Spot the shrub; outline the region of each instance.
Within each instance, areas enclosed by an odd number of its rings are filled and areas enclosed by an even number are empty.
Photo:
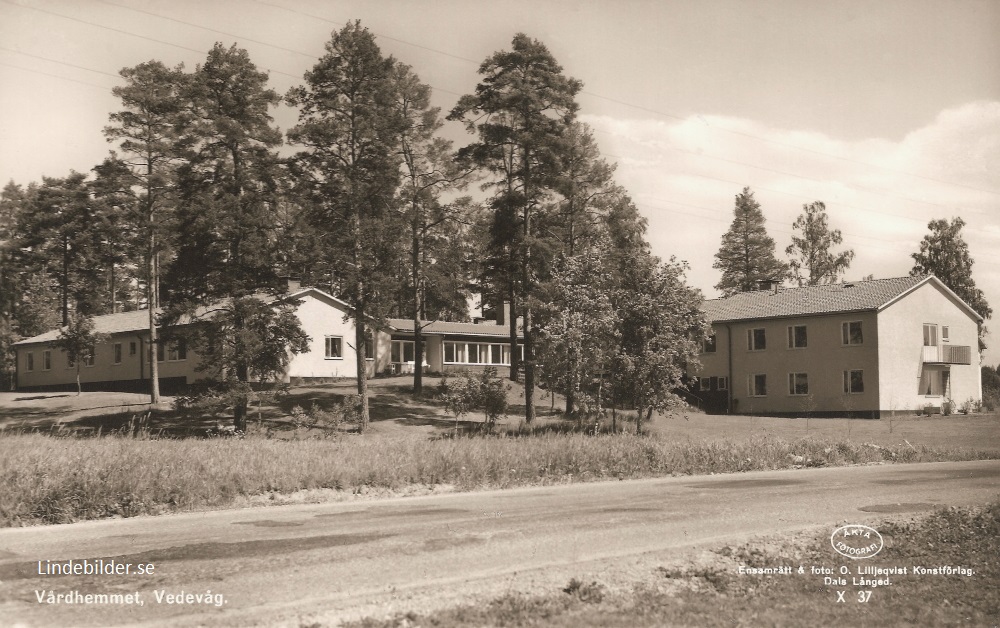
[[[509,388],[498,375],[494,367],[487,367],[477,376],[465,371],[462,377],[454,381],[443,380],[438,387],[447,409],[456,416],[456,430],[458,420],[473,410],[481,410],[485,416],[485,426],[488,431],[492,430],[501,417],[506,417],[508,408],[507,395]]]

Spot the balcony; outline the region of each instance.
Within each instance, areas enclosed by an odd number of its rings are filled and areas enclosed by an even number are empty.
[[[948,345],[943,345],[939,347],[935,346],[923,346],[922,359],[924,363],[968,365],[972,364],[971,358],[972,352],[970,346]]]

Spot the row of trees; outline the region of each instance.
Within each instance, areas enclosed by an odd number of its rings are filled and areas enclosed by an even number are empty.
[[[613,182],[614,168],[601,158],[590,130],[576,120],[581,83],[567,76],[543,44],[519,33],[509,49],[493,54],[479,67],[480,83],[446,115],[466,126],[473,141],[457,151],[439,133],[445,119],[430,103],[430,90],[406,64],[382,54],[371,33],[355,21],[332,35],[325,54],[283,100],[298,110],[298,122],[282,137],[269,113],[282,100],[241,48],[216,45],[192,73],[154,60],[121,71],[126,84],[113,90],[121,103],[104,132],[117,149],[89,174],[75,173],[24,187],[8,184],[0,202],[0,342],[6,343],[97,314],[148,308],[151,342],[168,342],[183,320],[201,319],[194,341],[212,368],[242,430],[254,383],[274,377],[307,342],[288,304],[279,298],[288,275],[328,289],[351,305],[359,373],[365,373],[365,339],[390,316],[412,316],[417,334],[415,390],[422,387],[421,322],[430,319],[462,320],[473,290],[495,309],[511,303],[510,336],[524,335],[524,363],[513,350],[512,378],[523,372],[527,421],[535,418],[535,388],[541,380],[567,396],[567,412],[616,404],[648,412],[672,404],[686,362],[694,359],[704,330],[699,293],[685,284],[683,264],[654,258],[645,240],[645,224],[625,190]],[[368,417],[366,380],[358,377],[363,427]],[[474,183],[482,190],[480,203],[460,194]],[[285,140],[298,151],[283,159],[277,151]],[[157,401],[155,352],[147,351]]]
[[[793,224],[792,244],[784,250],[790,262],[779,260],[775,254],[775,242],[767,233],[763,211],[748,187],[736,196],[733,222],[724,236],[713,267],[721,271],[722,277],[715,287],[726,296],[758,289],[764,283],[794,281],[800,286],[835,283],[848,268],[854,257],[854,250],[832,251],[844,241],[839,230],[831,230],[824,203],[819,201],[803,206],[803,211]],[[919,242],[919,251],[910,255],[915,260],[910,275],[935,275],[985,319],[991,318],[992,309],[972,278],[973,259],[961,232],[965,222],[958,216],[949,221],[939,218],[928,223],[929,233]],[[987,330],[983,326],[980,333],[980,351],[985,349],[983,337]]]

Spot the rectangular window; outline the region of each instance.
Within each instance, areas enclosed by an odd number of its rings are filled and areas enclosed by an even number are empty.
[[[808,377],[807,373],[789,373],[789,395],[808,395]]]
[[[325,336],[325,359],[343,359],[343,340],[341,336]]]
[[[87,367],[93,367],[95,364],[95,358],[96,350],[94,347],[90,347],[85,353],[83,357],[83,365]]]
[[[788,348],[807,348],[807,327],[804,325],[798,325],[796,326],[790,326],[787,328],[788,332]]]
[[[950,371],[934,370],[929,369],[922,371],[919,394],[929,396],[941,396],[946,395]]]
[[[748,350],[753,351],[760,351],[766,349],[766,334],[764,328],[749,329],[747,333],[748,341]]]
[[[34,356],[33,352],[28,352],[26,355],[26,371],[34,371]]]
[[[759,397],[767,396],[766,374],[755,374],[750,376],[748,390],[749,396]]]
[[[708,377],[700,377],[699,380],[699,391],[711,391],[711,379]]]
[[[509,345],[505,345],[490,343],[482,343],[445,341],[444,346],[444,362],[451,364],[476,364],[509,365],[510,361]]]
[[[937,324],[923,324],[923,346],[937,346]]]
[[[713,333],[707,338],[703,341],[703,353],[715,353],[717,349],[717,341],[716,334]]]
[[[728,389],[728,377],[718,377],[718,390],[723,391]]]
[[[168,348],[167,357],[169,361],[180,361],[186,359],[186,345],[182,338],[173,342],[172,342]]]
[[[862,321],[852,321],[842,323],[842,344],[847,345],[859,345],[863,344]]]
[[[949,326],[941,326],[941,338],[942,342],[950,342],[949,333]]]
[[[137,351],[137,343],[134,341],[130,341],[129,346],[129,356],[131,357],[136,355]]]
[[[366,360],[375,360],[375,349],[373,339],[369,336],[365,341],[365,348],[364,346]]]
[[[163,341],[157,341],[157,362],[161,362],[165,361],[165,347]]]
[[[850,394],[858,394],[864,392],[863,370],[850,370],[843,372],[843,376],[844,392]]]
[[[123,348],[122,343],[114,343],[113,348],[113,364],[121,364],[123,356]]]
[[[51,370],[51,351],[47,350],[43,352],[43,362],[42,366],[43,370]]]

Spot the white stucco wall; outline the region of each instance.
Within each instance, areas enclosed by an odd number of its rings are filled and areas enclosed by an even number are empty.
[[[345,308],[339,303],[314,292],[310,292],[299,297],[301,302],[296,311],[304,330],[310,339],[308,351],[294,356],[290,362],[287,377],[316,378],[355,378],[357,374],[357,358],[355,350],[355,327],[352,320],[344,320]],[[377,335],[376,356],[368,361],[368,375],[372,376],[376,372],[383,372],[389,363],[391,344],[390,334],[380,331]],[[325,346],[327,336],[341,336],[342,358],[327,358]]]
[[[982,398],[977,323],[951,295],[931,280],[879,312],[880,335],[879,340],[880,397],[883,411],[914,411],[927,405],[938,407],[946,399],[942,396],[928,396],[920,394],[919,386],[922,368],[923,336],[923,324],[934,324],[938,325],[938,345],[969,346],[972,364],[966,365],[953,364],[946,367],[930,367],[936,369],[949,368],[951,375],[951,399],[958,405],[970,397],[977,400]],[[945,343],[941,338],[941,326],[949,326],[949,342]]]

